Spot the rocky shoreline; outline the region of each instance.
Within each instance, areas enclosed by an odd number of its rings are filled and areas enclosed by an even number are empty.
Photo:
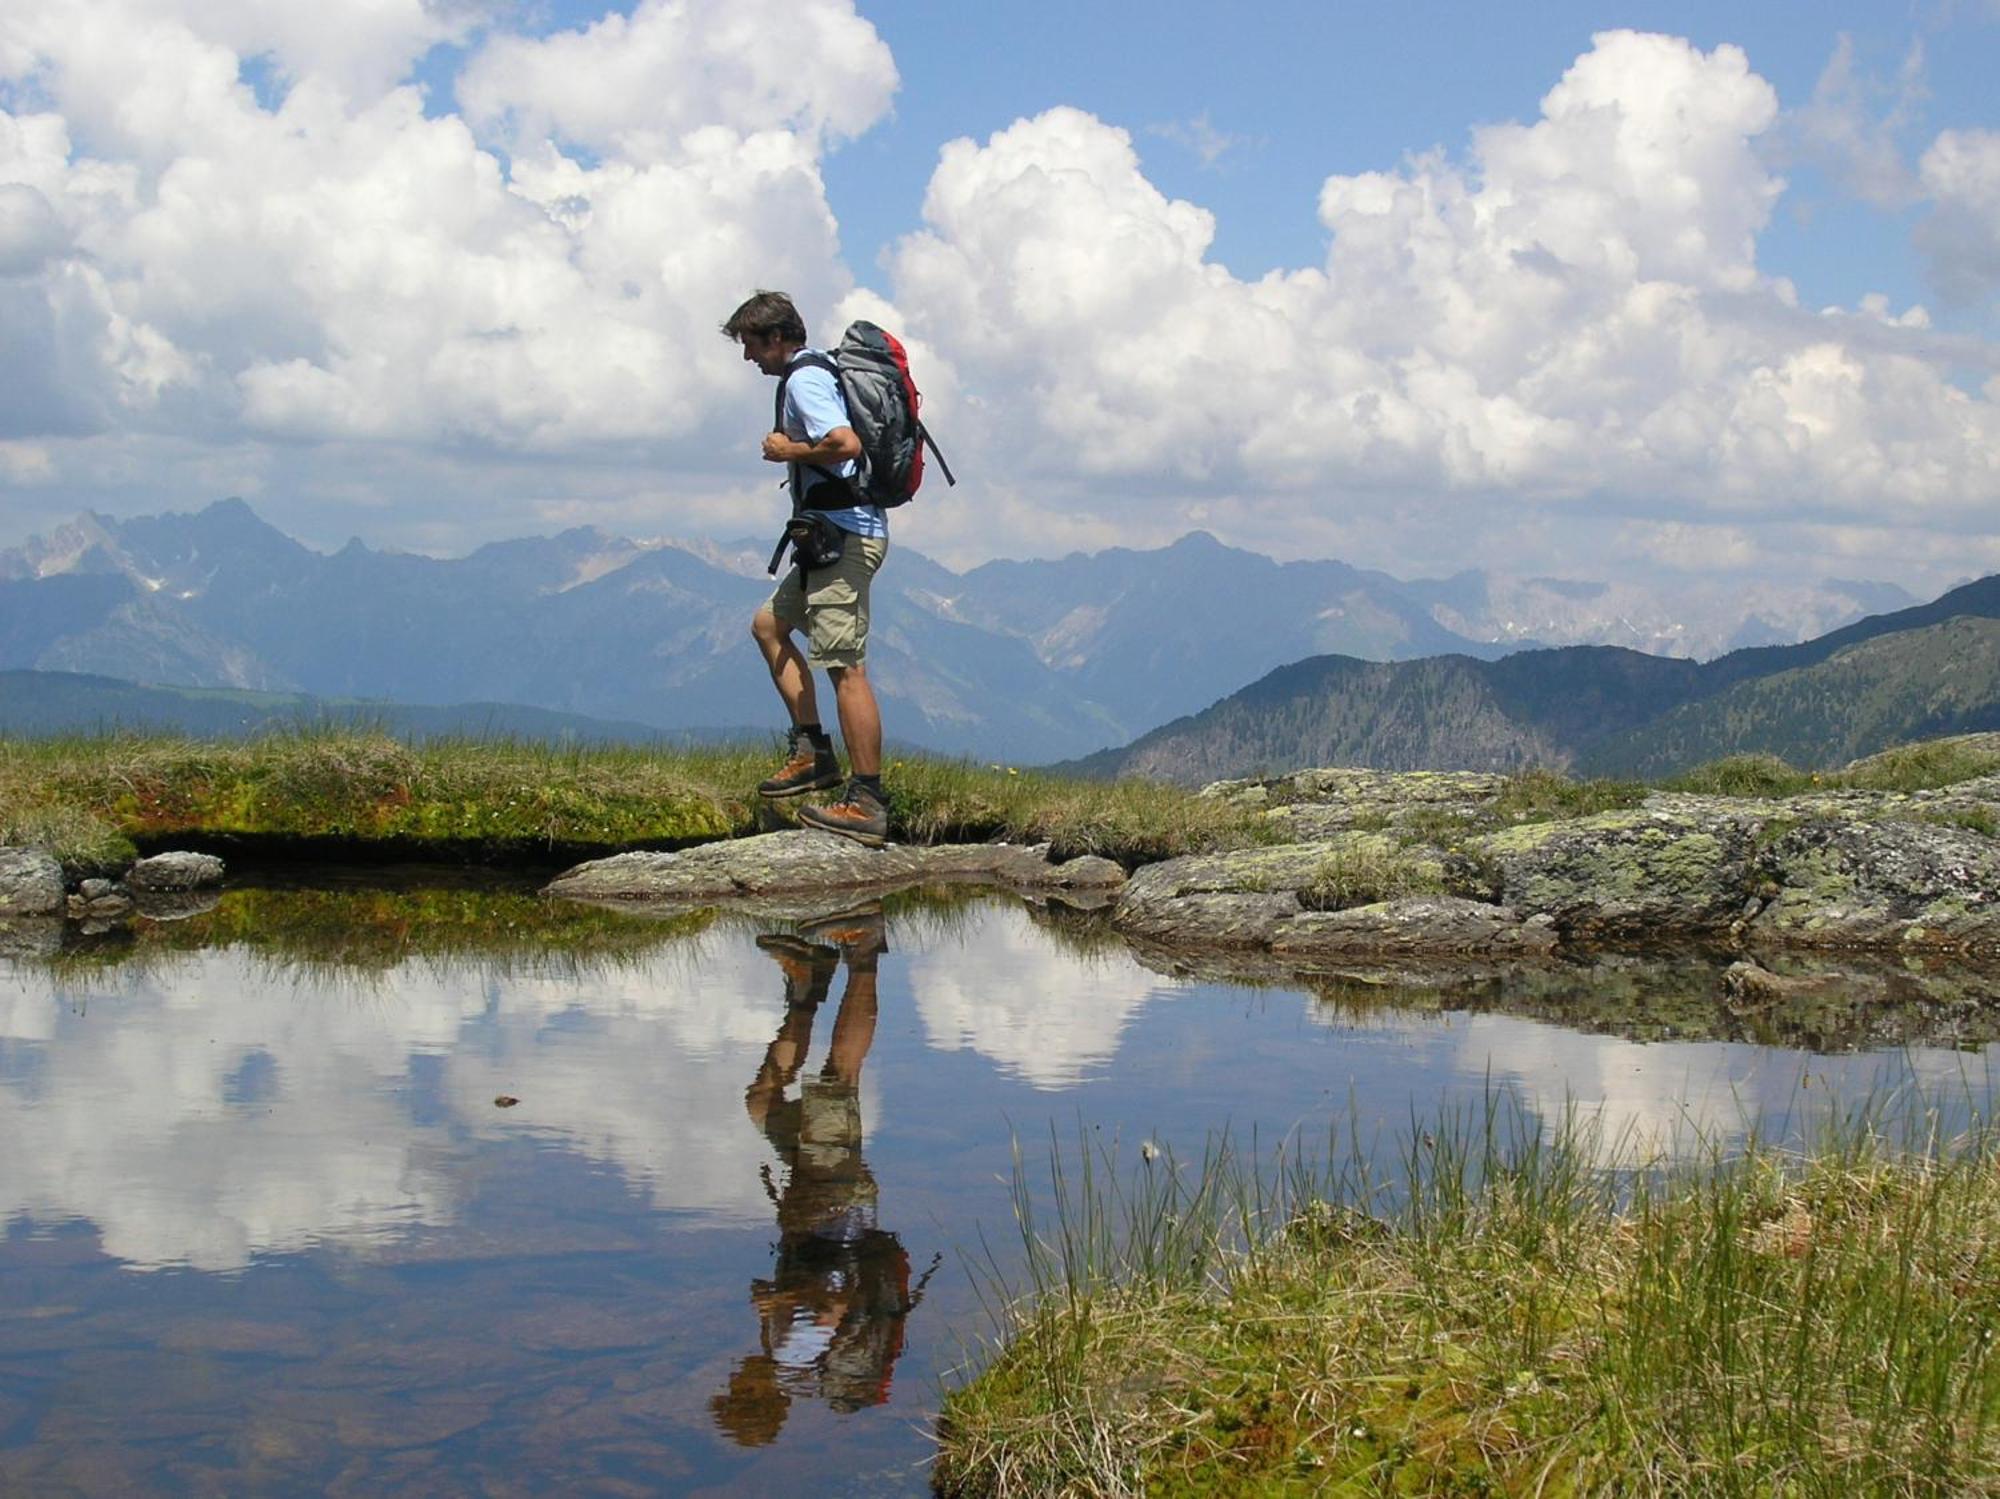
[[[841,890],[878,891],[938,880],[980,880],[1110,909],[1110,924],[1140,947],[1193,954],[1263,956],[1288,964],[1548,962],[1600,950],[1690,943],[1741,955],[1811,951],[1981,959],[2000,953],[2000,774],[1912,793],[1841,790],[1765,799],[1654,792],[1619,810],[1508,824],[1500,811],[1509,776],[1315,769],[1269,779],[1218,783],[1202,793],[1260,809],[1270,841],[1241,849],[1167,859],[1130,873],[1096,857],[1053,863],[1045,850],[998,844],[868,850],[821,833],[780,832],[672,853],[629,853],[580,865],[547,885],[546,895],[640,905],[761,901]]]
[[[1107,914],[1111,927],[1157,961],[1180,957],[1236,968],[1350,971],[1561,962],[1597,952],[1693,945],[1743,963],[1746,992],[1768,989],[1768,957],[1812,953],[1979,963],[2000,955],[2000,773],[1922,791],[1813,790],[1789,797],[1756,798],[1631,790],[1631,804],[1569,817],[1509,810],[1520,780],[1502,775],[1314,769],[1279,777],[1216,783],[1201,794],[1240,806],[1260,824],[1261,841],[1239,849],[1169,858],[1129,872],[1104,857],[1053,859],[1047,848],[995,843],[865,848],[826,833],[792,830],[713,842],[673,852],[630,852],[582,863],[547,883],[543,895],[655,912],[718,904],[782,915],[790,906],[936,883],[985,883]],[[135,862],[121,877],[66,884],[61,866],[39,849],[0,848],[0,915],[104,923],[137,914],[167,916],[222,881],[222,862],[206,854],[168,853]]]

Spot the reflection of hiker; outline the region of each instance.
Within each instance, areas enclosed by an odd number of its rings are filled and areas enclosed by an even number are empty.
[[[888,827],[881,783],[881,727],[878,705],[865,669],[871,582],[888,551],[888,524],[881,506],[864,502],[852,486],[862,449],[830,359],[807,345],[804,321],[786,294],[761,290],[735,310],[721,330],[741,344],[744,358],[779,381],[773,427],[761,443],[764,460],[787,465],[794,515],[786,530],[796,563],[752,620],[752,632],[791,720],[786,763],[757,788],[766,797],[789,797],[832,787],[840,782],[839,764],[819,717],[812,666],[828,672],[852,775],[838,802],[801,810],[800,821],[872,845],[883,843]],[[811,661],[800,654],[795,635],[807,631]]]
[[[782,1190],[764,1180],[776,1209],[779,1238],[772,1275],[752,1281],[751,1298],[759,1317],[760,1349],[742,1360],[710,1406],[718,1425],[742,1446],[764,1445],[777,1437],[794,1397],[821,1393],[836,1410],[851,1411],[886,1401],[908,1314],[918,1304],[928,1272],[912,1289],[908,1255],[895,1235],[877,1227],[878,1186],[862,1155],[859,1081],[876,1023],[877,958],[887,947],[880,909],[808,927],[813,938],[769,934],[756,940],[785,970],[786,1014],[745,1097],[746,1109],[778,1153],[786,1173]],[[804,1077],[797,1099],[786,1097],[810,1049],[813,1019],[843,958],[849,974],[821,1071]]]

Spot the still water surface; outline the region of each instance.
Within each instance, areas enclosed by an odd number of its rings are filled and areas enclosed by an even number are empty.
[[[987,1331],[969,1268],[984,1244],[1009,1259],[1012,1142],[1045,1161],[1051,1132],[1129,1147],[1154,1138],[1196,1157],[1212,1130],[1269,1140],[1353,1125],[1384,1138],[1504,1087],[1550,1115],[1568,1098],[1602,1111],[1609,1129],[1738,1125],[1816,1099],[1910,1085],[1984,1088],[1984,1006],[1934,1002],[1869,1013],[1835,1002],[1777,1016],[1730,1009],[1706,964],[1638,964],[1461,988],[1349,983],[1249,986],[1152,969],[1080,918],[997,896],[906,898],[827,920],[695,916],[666,921],[544,904],[508,889],[231,890],[213,910],[89,942],[13,932],[0,984],[0,1492],[46,1494],[921,1494],[939,1385]]]

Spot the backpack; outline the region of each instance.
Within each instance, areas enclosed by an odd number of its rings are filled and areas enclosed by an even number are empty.
[[[833,373],[847,407],[851,426],[861,443],[861,471],[852,483],[862,502],[892,509],[914,497],[923,479],[923,449],[928,446],[948,484],[955,487],[955,477],[919,416],[921,396],[911,376],[907,354],[901,341],[869,321],[859,320],[849,326],[831,357],[813,353],[798,360],[791,368],[813,365]],[[777,387],[774,429],[781,427],[787,371]]]

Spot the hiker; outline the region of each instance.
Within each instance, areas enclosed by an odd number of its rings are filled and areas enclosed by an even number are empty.
[[[762,458],[787,467],[793,512],[786,535],[796,563],[753,617],[751,630],[791,719],[787,760],[756,789],[767,798],[788,798],[840,785],[839,763],[820,718],[812,667],[827,671],[851,772],[841,797],[832,804],[802,808],[799,822],[879,847],[887,836],[887,806],[881,783],[881,727],[878,705],[865,668],[871,582],[888,551],[888,525],[881,506],[864,502],[852,487],[862,450],[838,380],[826,355],[808,346],[804,322],[787,294],[759,290],[722,324],[722,333],[741,345],[744,359],[780,382],[773,429],[762,441]],[[811,655],[801,655],[796,636],[805,631]]]

